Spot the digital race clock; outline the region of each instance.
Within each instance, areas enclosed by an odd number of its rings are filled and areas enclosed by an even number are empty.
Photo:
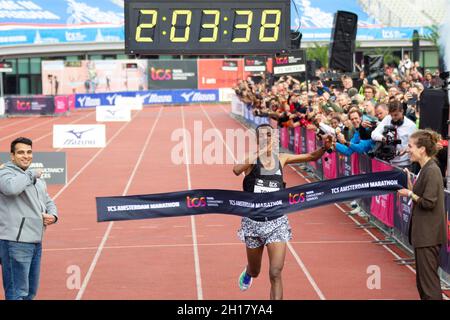
[[[290,0],[273,0],[269,1],[253,0],[232,1],[198,0],[181,1],[151,0],[125,0],[125,47],[127,53],[147,55],[168,54],[267,54],[286,52],[290,46]]]

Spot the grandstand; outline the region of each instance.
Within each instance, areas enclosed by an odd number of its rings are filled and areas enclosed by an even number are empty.
[[[359,3],[364,10],[383,24],[389,27],[419,27],[435,25],[439,25],[443,23],[446,11],[447,11],[450,4],[448,0],[435,0],[431,1],[423,0],[359,0]]]

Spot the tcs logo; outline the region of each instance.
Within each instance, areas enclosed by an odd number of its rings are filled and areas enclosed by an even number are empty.
[[[187,196],[186,200],[187,204],[187,207],[190,208],[206,207],[206,198],[204,197],[196,198],[192,198],[188,196]]]
[[[289,204],[291,204],[291,205],[305,202],[305,194],[303,193],[295,194],[289,193]]]
[[[157,81],[164,81],[171,80],[172,78],[172,70],[170,69],[155,69],[153,66],[151,69],[151,76],[152,80]]]
[[[21,100],[17,101],[16,106],[17,110],[31,110],[31,102],[29,102],[19,101]]]
[[[289,63],[289,58],[286,56],[282,57],[277,57],[275,58],[277,66],[278,65],[285,65]]]

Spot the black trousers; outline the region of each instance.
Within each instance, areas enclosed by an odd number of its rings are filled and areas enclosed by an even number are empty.
[[[421,300],[442,300],[442,294],[439,273],[438,275],[439,262],[440,244],[438,246],[415,248],[416,272],[416,283]]]

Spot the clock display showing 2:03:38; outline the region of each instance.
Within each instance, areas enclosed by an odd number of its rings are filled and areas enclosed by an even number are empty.
[[[208,1],[202,0],[178,1],[157,1],[128,0],[125,7],[126,52],[137,54],[162,54],[166,53],[201,54],[221,53],[226,54],[251,54],[281,52],[287,50],[290,42],[289,34],[290,4],[289,0],[279,0],[263,2],[251,0],[239,1]]]

